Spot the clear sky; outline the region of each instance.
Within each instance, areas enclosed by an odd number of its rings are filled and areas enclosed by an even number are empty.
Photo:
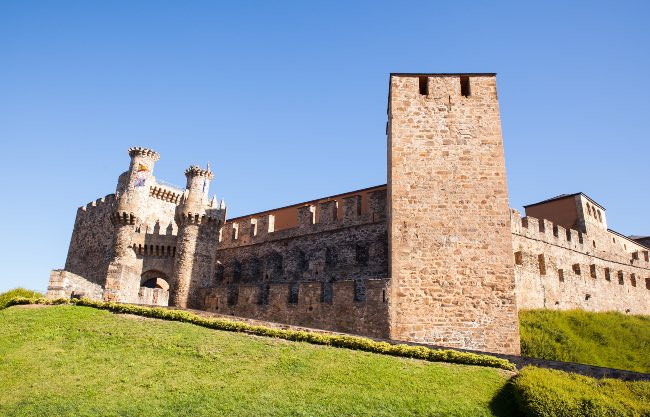
[[[0,169],[3,195],[0,206],[2,218],[0,291],[19,285],[44,291],[51,268],[63,268],[77,207],[114,191],[118,175],[128,167],[127,147],[135,145],[151,147],[162,153],[155,170],[157,178],[184,186],[183,170],[189,165],[210,162],[216,177],[210,190],[226,200],[231,217],[386,182],[386,109],[389,72],[497,72],[511,206],[517,207],[559,194],[583,191],[606,208],[610,227],[624,234],[650,234],[649,142],[650,6],[649,1],[431,2],[328,1],[324,2],[110,1],[0,1]]]

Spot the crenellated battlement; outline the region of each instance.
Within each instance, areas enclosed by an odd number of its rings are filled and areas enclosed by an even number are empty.
[[[634,251],[626,251],[619,245],[613,244],[611,234],[606,232],[601,234],[585,233],[572,229],[567,229],[546,219],[540,219],[530,216],[522,217],[517,210],[511,208],[511,222],[512,234],[539,241],[596,258],[627,265],[632,265],[644,268],[650,268],[650,264],[645,256],[645,250],[641,249]],[[631,247],[641,246],[628,238]],[[627,239],[619,235],[617,239]]]
[[[277,240],[330,231],[386,221],[386,188],[369,192],[366,212],[362,211],[361,195],[347,195],[342,198],[325,200],[315,204],[295,205],[293,212],[295,226],[279,230],[275,230],[276,214],[272,212],[249,216],[228,220],[224,225],[221,232],[220,249],[251,245]]]
[[[209,180],[213,179],[213,174],[210,170],[206,169],[203,169],[195,165],[191,166],[185,170],[185,175],[188,177],[205,177],[209,179]]]
[[[160,157],[160,154],[152,149],[143,147],[129,147],[128,152],[129,156],[133,157],[138,156],[145,156],[150,158],[154,161],[158,161]]]
[[[83,212],[87,212],[99,208],[103,210],[107,206],[111,206],[115,201],[115,194],[108,194],[106,196],[93,201],[83,206],[79,207],[79,211]]]
[[[213,213],[209,211],[208,212],[200,213],[187,212],[183,213],[177,213],[175,217],[176,221],[179,225],[191,225],[214,226],[219,226],[223,220],[223,216],[219,213]]]

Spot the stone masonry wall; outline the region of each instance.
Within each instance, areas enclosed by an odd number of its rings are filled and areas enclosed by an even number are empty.
[[[78,209],[71,238],[65,266],[65,270],[78,275],[95,284],[104,285],[108,269],[108,265],[114,254],[113,241],[114,227],[110,220],[110,216],[115,197],[113,193],[105,197],[83,206]]]
[[[648,250],[610,232],[593,229],[586,233],[556,225],[547,220],[540,220],[529,216],[522,219],[517,211],[512,210],[512,226],[518,308],[523,309],[545,308],[552,309],[582,309],[590,311],[615,311],[634,314],[650,314],[650,264],[648,260]]]
[[[50,274],[50,278],[48,286],[47,297],[54,299],[60,298],[83,297],[93,299],[102,299],[103,287],[100,285],[89,281],[85,278],[65,270],[52,270]]]
[[[383,338],[388,337],[388,308],[386,291],[389,280],[383,279],[353,280],[334,281],[330,289],[325,291],[325,282],[300,282],[294,287],[288,283],[225,285],[214,288],[201,290],[204,301],[204,310],[237,316],[309,327]],[[364,287],[363,294],[359,295],[358,286]]]
[[[296,226],[275,231],[273,213],[234,219],[222,228],[213,283],[203,291],[203,308],[227,314],[271,320],[332,330],[347,331],[368,335],[387,337],[387,296],[386,292],[388,252],[386,217],[386,188],[371,191],[364,211],[361,204],[361,196],[353,194],[340,198],[327,199],[316,206],[309,204],[295,208]]]
[[[508,252],[512,247],[505,169],[495,75],[469,75],[467,91],[463,91],[464,75],[400,75],[390,77],[388,141],[388,182],[390,209],[389,225],[391,293],[389,298],[391,338],[454,347],[505,353],[519,353],[519,339],[513,261]]]

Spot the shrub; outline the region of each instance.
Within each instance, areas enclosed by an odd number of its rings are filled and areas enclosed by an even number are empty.
[[[599,380],[580,375],[553,370],[531,367],[525,367],[513,381],[515,397],[522,413],[528,417],[625,417],[650,416],[650,382],[626,382],[614,379],[603,379]]]
[[[435,362],[444,362],[500,368],[512,371],[516,370],[515,365],[504,359],[491,356],[450,350],[436,350],[422,346],[394,345],[361,337],[346,335],[334,335],[293,330],[277,329],[218,318],[209,318],[185,311],[109,302],[94,301],[87,299],[72,300],[62,299],[54,300],[21,298],[19,297],[9,301],[8,305],[36,303],[51,304],[71,303],[77,305],[107,310],[116,313],[124,313],[159,319],[189,323],[217,330],[237,332],[283,339],[293,341],[345,348],[395,356],[419,359]]]
[[[27,298],[40,298],[41,294],[35,291],[28,290],[23,288],[16,288],[0,294],[0,310],[4,309],[4,308],[8,307],[8,303],[13,299],[18,297]]]

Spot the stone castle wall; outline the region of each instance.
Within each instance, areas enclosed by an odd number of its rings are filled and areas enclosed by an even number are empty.
[[[340,280],[330,283],[311,281],[302,281],[294,283],[282,283],[225,285],[201,291],[205,301],[203,309],[218,313],[335,331],[385,338],[389,336],[387,293],[389,279],[365,279],[363,280]]]
[[[115,199],[115,194],[110,194],[104,197],[77,209],[75,221],[64,270],[80,276],[93,283],[104,286],[109,264],[114,254],[113,242],[114,238],[114,228],[110,216]]]
[[[546,308],[551,309],[582,309],[590,311],[615,311],[634,314],[650,314],[650,266],[647,249],[626,238],[607,231],[593,228],[586,233],[571,229],[566,229],[547,220],[530,217],[521,218],[518,211],[512,210],[512,231],[518,308],[523,309]]]
[[[387,303],[388,251],[386,213],[386,188],[382,187],[368,192],[362,205],[362,194],[351,193],[345,197],[329,198],[315,205],[309,204],[293,207],[296,226],[274,231],[274,213],[266,213],[261,216],[248,216],[228,221],[222,229],[215,271],[214,284],[202,291],[202,308],[226,314],[277,321],[285,323],[384,337],[388,335]]]

